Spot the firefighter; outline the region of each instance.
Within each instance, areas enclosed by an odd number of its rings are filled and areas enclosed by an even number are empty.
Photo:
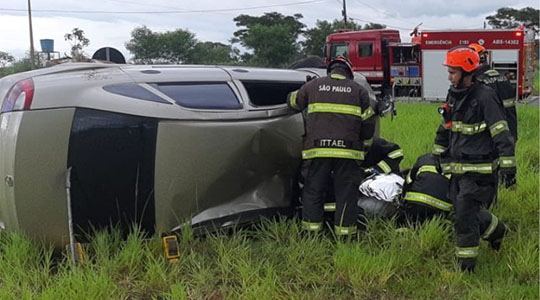
[[[366,146],[367,153],[364,161],[362,165],[366,175],[377,174],[385,174],[394,173],[399,174],[400,170],[400,164],[403,158],[403,151],[398,144],[386,140],[382,138],[374,138],[371,143],[371,146],[367,141]]]
[[[452,200],[447,197],[451,174],[442,174],[440,168],[438,168],[436,157],[432,154],[424,154],[418,158],[413,166],[409,171],[406,177],[400,208],[397,218],[399,224],[405,224],[412,223],[417,224],[437,216],[453,219],[452,212],[453,207]],[[479,221],[479,230],[481,238],[487,241],[492,249],[497,251],[500,249],[503,238],[507,231],[507,226],[494,215],[485,208],[482,207],[478,215]]]
[[[357,213],[358,185],[362,175],[359,167],[364,158],[364,141],[372,138],[375,127],[375,123],[372,117],[375,113],[371,107],[368,92],[361,86],[353,80],[354,76],[350,63],[346,58],[337,57],[327,65],[327,76],[310,80],[298,90],[290,93],[287,98],[287,103],[292,109],[301,111],[307,108],[305,123],[306,132],[302,154],[307,172],[302,193],[302,228],[309,232],[318,232],[323,230],[325,193],[328,185],[332,185],[336,202],[334,225],[334,231],[337,236],[354,236],[357,231],[356,223]]]
[[[403,190],[403,196],[398,219],[399,223],[416,222],[421,222],[435,216],[441,216],[446,217],[452,210],[452,203],[447,197],[450,175],[444,175],[437,169],[436,158],[431,154],[426,154],[419,157],[413,166],[408,172],[405,178],[405,184]]]
[[[516,143],[518,138],[518,130],[516,104],[516,90],[506,76],[501,75],[498,71],[490,68],[488,63],[487,52],[483,46],[473,43],[468,46],[473,49],[480,55],[480,66],[477,71],[475,71],[476,80],[486,85],[495,90],[504,107],[506,117],[509,129],[514,139],[514,143]],[[506,188],[513,186],[516,182],[516,178],[515,174],[512,174],[500,177]]]
[[[448,51],[443,65],[447,66],[448,78],[451,84],[444,108],[443,120],[436,133],[433,151],[440,160],[440,165],[444,174],[451,174],[449,196],[453,203],[454,223],[456,234],[456,254],[458,263],[463,271],[473,271],[476,266],[480,234],[479,225],[479,215],[481,208],[488,208],[495,198],[497,191],[497,169],[503,174],[515,174],[514,142],[508,127],[503,108],[498,104],[498,98],[494,90],[474,80],[473,72],[478,69],[480,59],[478,53],[468,47],[455,47]]]

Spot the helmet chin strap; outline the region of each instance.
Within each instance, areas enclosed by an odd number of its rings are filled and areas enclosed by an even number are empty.
[[[454,85],[454,87],[458,89],[467,88],[469,88],[465,86],[464,80],[466,76],[472,76],[472,74],[468,72],[462,71],[459,81],[457,85]]]

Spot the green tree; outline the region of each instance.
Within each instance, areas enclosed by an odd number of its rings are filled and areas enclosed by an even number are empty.
[[[33,67],[31,63],[31,61],[28,57],[19,60],[15,60],[11,62],[10,66],[4,67],[5,68],[0,68],[0,77],[6,76],[12,74],[28,71],[33,69]]]
[[[370,23],[364,25],[362,29],[363,30],[381,29],[385,29],[386,27],[387,26],[383,24],[373,23],[370,22]]]
[[[230,46],[221,43],[213,42],[199,42],[194,46],[189,55],[189,60],[185,63],[202,64],[234,64],[238,62],[237,51]]]
[[[78,28],[74,28],[71,33],[68,33],[64,35],[65,40],[71,44],[71,55],[73,59],[78,61],[83,60],[84,57],[83,48],[88,46],[90,44],[90,40],[84,36],[84,31]]]
[[[517,9],[506,7],[498,9],[496,14],[494,15],[487,16],[486,19],[491,26],[496,29],[512,29],[519,28],[521,24],[528,25],[533,25],[537,27],[539,26],[539,15],[540,11],[531,7],[526,7],[521,9]]]
[[[247,63],[253,65],[269,67],[283,67],[290,63],[297,55],[300,52],[301,46],[297,39],[302,32],[305,25],[299,21],[303,17],[300,13],[293,16],[285,16],[276,12],[267,13],[260,17],[256,17],[247,15],[240,15],[234,18],[237,27],[245,27],[233,33],[234,37],[231,41],[233,43],[239,43],[253,53],[242,53],[242,60]]]
[[[0,51],[0,69],[2,69],[6,67],[6,65],[16,60],[15,59],[15,58],[10,54],[6,52]]]
[[[141,64],[154,64],[181,63],[189,61],[189,54],[193,49],[197,42],[193,33],[187,30],[183,30],[179,29],[162,33],[154,32],[145,26],[134,28],[131,34],[131,40],[125,44],[126,48],[133,56],[133,62]]]

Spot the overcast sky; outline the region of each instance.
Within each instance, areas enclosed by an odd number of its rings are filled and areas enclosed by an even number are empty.
[[[125,43],[131,39],[131,31],[137,27],[145,25],[154,32],[161,32],[183,29],[191,31],[199,41],[223,42],[227,45],[237,28],[233,19],[240,14],[260,16],[268,12],[278,12],[286,16],[291,16],[298,13],[304,16],[300,21],[310,28],[314,28],[316,20],[326,20],[331,22],[335,19],[342,19],[343,0],[198,0],[194,1],[175,0],[31,0],[34,48],[41,52],[40,39],[54,39],[54,51],[69,54],[70,44],[64,40],[64,35],[76,27],[84,30],[85,35],[90,41],[90,45],[83,50],[90,56],[99,48],[107,46],[117,48],[128,58],[132,55],[125,49]],[[437,0],[415,0],[411,1],[391,0],[346,0],[347,16],[359,24],[374,23],[384,24],[389,28],[401,30],[402,40],[409,41],[409,34],[416,25],[423,23],[419,30],[458,29],[482,29],[486,16],[495,14],[500,7],[522,8],[527,7],[539,8],[539,0],[473,0],[469,1]],[[28,8],[28,0],[1,0],[0,5],[0,51],[7,52],[18,58],[23,57],[30,47]]]

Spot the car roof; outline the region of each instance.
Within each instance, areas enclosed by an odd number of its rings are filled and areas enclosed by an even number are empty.
[[[218,82],[226,82],[243,101],[247,101],[248,97],[245,85],[250,82],[285,84],[292,84],[298,87],[306,81],[308,77],[318,77],[326,75],[326,70],[313,68],[297,69],[287,69],[235,66],[209,65],[145,65],[98,63],[66,63],[46,68],[11,75],[0,79],[0,100],[4,98],[10,87],[20,80],[28,78],[32,78],[35,88],[31,109],[44,109],[56,107],[83,107],[144,116],[167,118],[179,118],[183,119],[189,116],[196,116],[200,118],[216,118],[210,111],[194,113],[186,109],[182,111],[164,107],[168,104],[177,105],[173,102],[164,104],[146,101],[134,101],[133,98],[107,92],[103,87],[112,85],[133,84],[139,85],[153,93],[160,93],[153,88],[152,84]],[[257,107],[250,104],[243,110],[269,110],[271,106]],[[358,83],[363,84],[371,90],[363,78],[356,77]],[[238,113],[231,111],[223,111],[224,114]],[[277,106],[285,108],[282,104]]]

